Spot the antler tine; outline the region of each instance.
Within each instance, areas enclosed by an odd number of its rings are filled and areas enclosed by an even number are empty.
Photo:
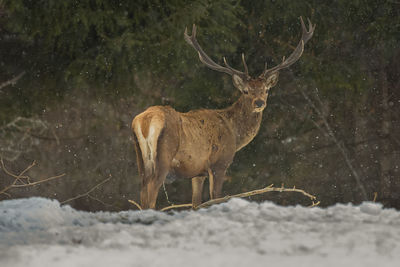
[[[231,69],[230,65],[228,64],[226,59],[224,56],[223,59],[224,63],[227,68]]]
[[[309,18],[307,18],[308,22],[309,29],[307,32],[307,29],[302,18],[303,17],[300,17],[302,29],[302,40],[303,40],[305,44],[312,36],[316,25],[312,25],[312,24]]]
[[[187,32],[187,28],[185,28],[184,34],[184,38],[186,42],[190,45],[198,52],[200,61],[208,67],[214,70],[232,75],[237,75],[244,79],[248,79],[248,74],[234,69],[228,65],[225,58],[224,59],[224,60],[226,67],[224,67],[216,63],[206,54],[198,43],[196,37],[196,27],[194,23],[193,25],[192,34],[190,37]]]
[[[245,73],[249,78],[249,74],[247,65],[245,59],[244,53],[242,53],[242,61],[244,66],[245,72]]]
[[[313,35],[315,28],[316,25],[312,25],[310,19],[306,19],[308,20],[309,27],[308,31],[307,29],[302,18],[301,16],[300,18],[302,30],[302,37],[297,46],[290,56],[286,59],[284,57],[281,63],[274,67],[268,70],[266,65],[265,68],[263,72],[260,76],[261,77],[265,77],[268,73],[275,72],[288,67],[297,61],[301,56],[304,50],[304,46],[305,44]]]
[[[235,72],[236,75],[240,75],[243,79],[249,79],[250,77],[248,73],[248,70],[247,65],[244,59],[244,54],[242,54],[242,58],[245,70],[245,73],[241,72],[238,71],[232,68],[228,63],[225,57],[223,57],[223,60],[226,67],[232,71]]]

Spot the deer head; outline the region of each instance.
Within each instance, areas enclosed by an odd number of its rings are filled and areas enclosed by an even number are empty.
[[[206,54],[198,43],[196,37],[196,26],[193,25],[191,37],[188,35],[186,27],[184,34],[185,40],[197,51],[201,62],[211,69],[228,74],[232,76],[234,86],[251,101],[254,112],[262,112],[266,106],[266,102],[269,90],[271,87],[275,86],[278,80],[280,70],[287,68],[297,61],[301,56],[303,52],[305,43],[312,37],[315,27],[308,18],[308,31],[302,18],[300,17],[302,32],[302,36],[297,46],[290,56],[286,58],[284,56],[281,63],[274,67],[268,69],[266,64],[263,72],[257,78],[252,78],[249,74],[244,54],[242,54],[242,60],[244,67],[244,72],[232,68],[227,62],[225,56],[223,59],[225,66],[222,66],[216,63]]]

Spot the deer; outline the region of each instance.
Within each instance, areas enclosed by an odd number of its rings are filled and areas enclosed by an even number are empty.
[[[223,56],[224,66],[218,64],[207,55],[197,41],[196,36],[197,27],[193,23],[192,34],[190,37],[186,28],[184,32],[184,39],[198,54],[200,61],[207,67],[215,71],[231,75],[234,87],[242,93],[239,99],[230,106],[223,109],[208,109],[192,110],[186,113],[182,113],[169,106],[152,106],[136,116],[132,121],[132,125],[138,170],[141,178],[140,203],[142,209],[155,209],[159,190],[168,176],[177,179],[191,179],[192,185],[192,208],[198,207],[202,202],[202,195],[205,178],[209,178],[209,191],[210,199],[220,198],[224,181],[228,179],[226,173],[234,158],[235,153],[251,142],[258,132],[261,124],[263,111],[266,107],[269,90],[277,84],[280,70],[287,68],[299,60],[304,50],[304,46],[313,35],[315,27],[308,18],[308,30],[300,16],[302,35],[298,44],[288,58],[283,57],[282,62],[271,68],[267,68],[267,63],[261,75],[253,79],[249,74],[244,54],[242,53],[244,72],[232,68]]]

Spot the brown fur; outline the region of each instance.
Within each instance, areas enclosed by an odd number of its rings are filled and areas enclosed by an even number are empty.
[[[197,110],[186,113],[181,113],[168,106],[157,106],[151,107],[134,118],[132,126],[135,136],[139,172],[142,177],[141,202],[142,208],[155,208],[158,191],[168,174],[181,178],[192,178],[192,203],[194,207],[200,204],[204,179],[208,174],[210,187],[210,198],[212,199],[220,196],[223,182],[227,180],[226,171],[232,162],[235,153],[250,142],[255,136],[259,130],[263,111],[267,104],[268,90],[277,83],[280,69],[287,68],[299,59],[304,49],[304,45],[312,36],[315,28],[310,21],[308,31],[301,18],[302,31],[302,38],[297,47],[289,57],[278,65],[270,69],[265,68],[262,74],[257,79],[252,79],[248,73],[247,65],[243,53],[242,60],[245,68],[245,72],[238,71],[230,67],[224,58],[225,67],[217,64],[207,56],[196,40],[196,26],[193,24],[192,36],[189,36],[186,28],[184,35],[185,41],[196,50],[202,63],[213,70],[226,73],[232,76],[234,86],[244,94],[230,107],[220,110]]]
[[[151,120],[145,118],[150,116],[147,116],[140,121],[142,131],[144,138],[147,138],[148,136],[149,128]]]
[[[158,192],[167,175],[179,178],[192,178],[192,201],[194,206],[200,205],[201,201],[202,189],[205,177],[208,176],[210,181],[210,198],[220,197],[223,183],[227,178],[226,171],[232,162],[236,152],[249,143],[256,135],[260,127],[262,116],[262,111],[266,106],[266,99],[268,95],[268,89],[274,84],[268,84],[265,80],[258,79],[247,82],[247,93],[242,95],[233,105],[225,109],[217,110],[196,110],[185,113],[181,113],[168,106],[153,106],[135,117],[132,123],[132,127],[135,137],[135,143],[139,172],[142,177],[141,204],[143,208],[155,208]],[[260,99],[264,101],[264,105],[260,107],[255,106],[254,102]],[[153,135],[150,131],[153,126]],[[151,151],[152,146],[156,151]]]

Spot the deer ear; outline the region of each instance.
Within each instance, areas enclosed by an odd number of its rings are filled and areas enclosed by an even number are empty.
[[[269,76],[268,77],[265,82],[265,85],[269,88],[275,86],[277,84],[279,75],[279,72],[275,72],[273,73]]]
[[[247,94],[248,92],[248,90],[246,84],[243,80],[242,78],[237,75],[233,74],[232,76],[233,78],[233,82],[234,86],[238,89],[243,93]]]

